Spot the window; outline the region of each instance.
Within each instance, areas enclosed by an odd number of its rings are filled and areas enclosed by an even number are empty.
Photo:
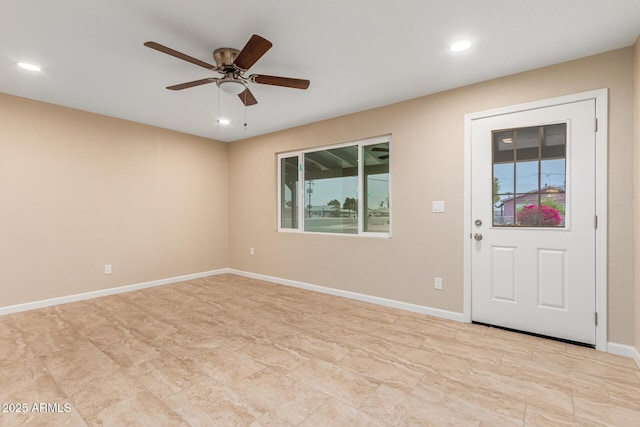
[[[565,228],[566,193],[566,139],[567,127],[566,123],[497,131],[493,132],[493,225],[504,227],[550,227]]]
[[[279,231],[291,231],[361,235],[390,236],[390,137],[386,136],[335,146],[278,155],[278,200],[278,215]]]
[[[298,170],[298,157],[280,158],[280,192],[281,196],[280,201],[280,228],[298,228],[298,196],[299,191]]]

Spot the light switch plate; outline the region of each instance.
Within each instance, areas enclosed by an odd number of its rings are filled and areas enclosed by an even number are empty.
[[[443,201],[432,201],[432,212],[435,213],[441,213],[445,211],[445,202]]]

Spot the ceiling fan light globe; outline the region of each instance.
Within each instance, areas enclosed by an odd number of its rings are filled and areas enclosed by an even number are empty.
[[[217,82],[217,84],[224,92],[232,94],[237,95],[243,92],[247,88],[243,82],[236,80],[222,80]]]

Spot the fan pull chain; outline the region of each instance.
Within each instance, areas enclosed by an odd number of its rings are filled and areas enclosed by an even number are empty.
[[[219,127],[220,125],[220,89],[221,88],[217,87],[217,113],[216,122]]]
[[[245,99],[243,105],[244,103],[244,128],[246,131],[247,127],[247,107],[246,102],[247,94],[245,90],[244,97]]]

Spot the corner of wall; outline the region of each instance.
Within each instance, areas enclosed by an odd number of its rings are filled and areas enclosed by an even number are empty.
[[[634,212],[634,259],[634,343],[636,356],[635,359],[640,368],[640,197],[636,191],[640,186],[640,35],[633,46],[633,131],[634,175],[633,186],[635,187],[633,193],[635,195],[633,204]]]

